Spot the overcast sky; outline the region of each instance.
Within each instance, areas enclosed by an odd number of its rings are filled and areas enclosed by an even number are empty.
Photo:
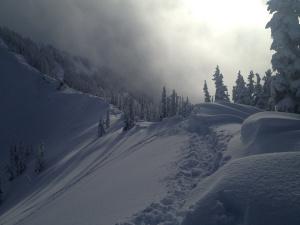
[[[264,0],[138,0],[19,0],[0,0],[0,23],[36,40],[50,43],[61,49],[90,58],[95,62],[101,65],[108,65],[125,76],[132,78],[133,82],[141,78],[146,82],[138,82],[139,86],[147,88],[151,82],[160,88],[164,83],[170,88],[175,88],[182,92],[191,96],[195,101],[202,96],[203,79],[207,79],[210,86],[212,88],[211,76],[217,63],[224,75],[226,84],[231,87],[239,69],[246,76],[251,69],[257,72],[262,73],[269,68],[271,55],[270,48],[271,40],[269,31],[264,28],[269,19]]]

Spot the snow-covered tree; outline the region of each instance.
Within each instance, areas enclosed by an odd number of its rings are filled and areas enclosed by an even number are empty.
[[[241,76],[241,72],[239,70],[236,82],[236,84],[233,88],[233,92],[232,97],[234,103],[243,104],[249,104],[250,98],[249,100],[249,95],[248,90],[246,86],[246,84],[242,75]]]
[[[254,105],[259,108],[264,109],[265,107],[264,99],[263,94],[263,87],[261,83],[261,78],[259,74],[258,73],[254,74],[256,75],[256,81],[254,89]]]
[[[219,66],[217,66],[216,69],[215,73],[213,75],[213,80],[215,83],[216,92],[215,93],[215,100],[216,102],[220,101],[224,101],[229,102],[229,98],[227,86],[225,86],[223,80],[223,76],[220,71]]]
[[[134,99],[131,97],[129,97],[127,101],[128,101],[128,105],[124,113],[125,120],[124,123],[125,123],[124,126],[124,131],[127,131],[134,127],[135,123],[135,119],[134,106]]]
[[[106,112],[106,119],[105,124],[105,128],[108,129],[110,128],[110,110],[109,108]]]
[[[248,76],[248,81],[247,85],[249,97],[250,102],[249,103],[250,105],[254,105],[254,95],[255,83],[254,81],[255,75],[253,71],[250,71],[250,72]]]
[[[41,143],[38,148],[36,153],[35,172],[37,173],[41,173],[45,168],[45,161],[44,157],[45,153],[45,148],[43,143]]]
[[[101,118],[98,123],[98,136],[99,138],[104,136],[106,132],[105,127],[105,123],[103,119]]]
[[[272,71],[269,69],[270,70],[266,71],[265,76],[263,78],[264,83],[263,86],[263,95],[264,109],[269,110],[269,111],[274,110],[274,102],[271,96],[271,92],[272,78]]]
[[[211,102],[211,97],[209,93],[207,83],[205,79],[203,90],[204,94],[204,101],[207,103]]]
[[[170,116],[175,116],[177,113],[177,94],[175,90],[173,90],[171,95],[170,98]]]
[[[267,4],[268,6],[268,10],[273,16],[266,26],[266,28],[270,28],[273,40],[271,47],[271,50],[275,51],[272,57],[272,65],[275,72],[277,72],[272,81],[272,96],[276,103],[276,107],[279,111],[300,112],[300,34],[300,27],[299,23],[300,11],[300,1],[296,0],[268,0]]]
[[[163,88],[161,102],[161,119],[166,118],[168,116],[167,109],[167,96],[166,87],[164,86]]]
[[[16,177],[22,174],[26,169],[26,158],[25,149],[22,143],[18,144],[20,145],[13,145],[10,147],[9,156],[9,165],[7,165],[6,170],[7,174],[8,172],[9,180],[13,180]]]

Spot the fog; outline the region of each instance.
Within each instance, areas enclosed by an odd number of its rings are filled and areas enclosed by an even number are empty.
[[[122,75],[130,78],[135,85],[141,89],[152,91],[157,96],[162,85],[166,85],[170,88],[176,88],[180,92],[191,97],[195,103],[202,99],[202,87],[206,78],[212,93],[213,87],[211,77],[217,64],[219,65],[225,78],[225,82],[231,89],[239,69],[245,77],[251,69],[262,74],[270,67],[270,47],[271,41],[270,32],[264,28],[269,18],[264,1],[260,0],[219,0],[213,1],[203,0],[63,0],[0,0],[0,25],[4,25],[22,34],[40,42],[50,43],[59,48],[75,54],[87,57],[97,64],[109,66]]]

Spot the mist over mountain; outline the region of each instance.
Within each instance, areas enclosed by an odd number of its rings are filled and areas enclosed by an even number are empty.
[[[158,94],[164,84],[176,89],[195,100],[200,101],[202,91],[199,87],[207,77],[213,73],[214,68],[218,64],[224,74],[225,82],[231,87],[237,71],[241,69],[246,74],[252,69],[260,73],[269,68],[270,56],[270,33],[264,29],[268,16],[264,4],[261,0],[256,0],[251,3],[245,1],[234,9],[230,4],[236,0],[231,0],[225,6],[223,2],[219,7],[224,8],[228,13],[216,11],[205,12],[205,8],[209,3],[203,0],[199,1],[166,0],[140,1],[129,0],[121,1],[117,0],[105,1],[89,0],[85,1],[75,0],[27,0],[23,1],[13,0],[2,0],[0,10],[0,25],[4,25],[32,38],[36,41],[53,44],[57,48],[88,58],[99,65],[105,65],[131,81],[136,88],[147,92]],[[246,7],[248,3],[256,7],[252,10]],[[206,22],[211,18],[215,18],[214,24]],[[235,21],[233,26],[228,26],[231,21]],[[262,20],[258,23],[256,19],[258,16]],[[251,17],[246,20],[240,16]],[[209,84],[213,82],[208,78]],[[225,18],[231,18],[227,22]]]

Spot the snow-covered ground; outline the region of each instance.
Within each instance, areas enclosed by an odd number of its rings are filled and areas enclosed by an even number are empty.
[[[71,90],[57,91],[59,84],[29,67],[26,63],[0,47],[0,125],[1,168],[6,164],[10,145],[19,142],[35,145],[44,142],[46,149],[46,170],[38,176],[34,174],[30,165],[25,174],[10,182],[5,183],[5,199],[0,208],[0,224],[9,225],[17,224],[24,225],[112,225],[117,224],[134,225],[250,225],[276,224],[300,225],[300,157],[299,153],[300,117],[292,114],[262,112],[252,107],[227,103],[219,104],[198,104],[189,118],[174,117],[158,123],[140,122],[129,132],[122,132],[122,113],[112,106],[109,106],[100,99]],[[107,134],[101,138],[97,138],[97,126],[100,119],[109,107],[112,125]]]

